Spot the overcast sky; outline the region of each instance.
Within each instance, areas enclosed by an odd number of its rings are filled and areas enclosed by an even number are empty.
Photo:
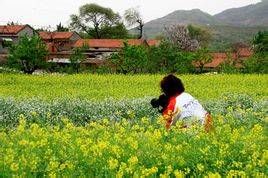
[[[0,0],[0,24],[4,24],[11,21],[18,22],[24,24],[29,24],[36,28],[38,27],[49,26],[49,25],[54,26],[60,22],[62,22],[66,26],[69,22],[69,18],[70,14],[78,13],[78,8],[82,5],[89,3],[96,3],[102,6],[108,7],[112,8],[115,12],[118,12],[122,15],[126,9],[133,7],[138,7],[142,15],[145,22],[164,16],[176,10],[188,10],[198,8],[213,15],[222,11],[226,9],[231,8],[239,7],[260,2],[260,0]]]

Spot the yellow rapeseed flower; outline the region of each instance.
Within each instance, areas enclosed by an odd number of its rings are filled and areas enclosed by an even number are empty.
[[[11,171],[15,172],[18,171],[19,167],[20,166],[16,163],[12,163],[10,167]]]
[[[209,172],[207,176],[204,177],[207,178],[221,178],[221,175],[218,173],[213,173]]]
[[[205,167],[201,164],[199,164],[201,163],[197,164],[197,170],[201,172],[203,172]]]
[[[174,170],[176,171],[173,172],[176,178],[184,178],[185,176],[183,171]]]
[[[108,160],[109,169],[112,170],[116,169],[118,166],[118,160],[113,158],[112,158]]]
[[[138,158],[135,156],[133,156],[129,158],[128,161],[129,165],[132,166],[136,165],[138,162]]]
[[[142,174],[141,172],[142,176],[143,177],[147,177],[154,174],[158,172],[158,168],[156,167],[151,167],[153,168],[145,169],[147,168],[143,169],[142,170]]]
[[[19,145],[23,146],[27,146],[27,145],[29,142],[27,140],[23,139],[19,141]]]

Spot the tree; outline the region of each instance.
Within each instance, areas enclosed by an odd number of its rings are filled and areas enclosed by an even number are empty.
[[[190,73],[194,71],[194,66],[193,68],[192,62],[194,58],[194,56],[192,52],[184,51],[179,48],[171,42],[166,40],[163,40],[158,47],[157,47],[159,51],[158,54],[159,57],[155,56],[155,57],[157,60],[158,61],[162,61],[162,66],[164,67],[165,71],[165,72],[172,73]],[[156,59],[152,59],[150,60],[154,60]]]
[[[197,40],[199,42],[200,46],[206,48],[211,40],[212,38],[212,36],[208,29],[203,28],[205,27],[201,27],[190,25],[188,25],[187,28],[188,29],[190,38],[193,39]]]
[[[139,26],[137,27],[139,31],[139,37],[137,38],[141,39],[143,35],[143,30],[144,24],[139,11],[138,10],[134,8],[129,8],[131,9],[126,10],[124,14],[124,17],[129,26],[132,26],[137,24]]]
[[[149,51],[148,63],[147,67],[149,72],[152,73],[162,72],[167,73],[190,73],[194,71],[194,69],[192,63],[194,57],[193,53],[180,50],[176,45],[167,40],[163,40],[158,46],[151,47]]]
[[[172,25],[168,27],[165,27],[165,34],[167,38],[169,41],[180,49],[184,51],[194,51],[200,48],[200,44],[199,43],[196,39],[192,39],[190,35],[189,31],[187,27],[182,25]]]
[[[160,46],[152,47],[151,46],[150,53],[150,71],[155,72],[160,72],[158,71],[165,72],[170,72],[174,70],[176,61],[176,56],[179,49],[169,41],[165,40],[164,40],[158,45]]]
[[[164,32],[165,30],[165,35],[169,41],[171,41],[174,45],[178,46],[181,50],[186,51],[195,51],[199,49],[200,48],[207,48],[212,36],[211,34],[207,29],[191,25],[186,26],[182,25],[170,25],[172,26],[165,27]]]
[[[201,48],[196,51],[196,55],[195,57],[194,64],[199,68],[201,73],[205,70],[204,69],[205,64],[212,62],[213,57],[212,56],[210,53],[211,52],[207,49],[209,48],[204,48],[206,47],[202,48]]]
[[[83,55],[83,53],[85,49],[85,47],[81,47],[83,48],[75,48],[73,49],[73,53],[71,54],[70,59],[72,69],[78,73],[79,73],[80,65],[81,67],[81,62],[83,62],[84,61],[86,57],[84,53]]]
[[[160,72],[169,73],[189,73],[194,72],[194,68],[192,62],[194,58],[194,54],[192,52],[188,52],[182,51],[170,42],[164,39],[159,46],[153,46],[151,47],[142,45],[140,46],[132,46],[124,42],[124,47],[117,53],[112,54],[107,63],[111,68],[115,69],[116,72],[125,74],[130,73],[156,73]]]
[[[20,25],[20,23],[18,22],[10,21],[12,22],[8,22],[7,25]]]
[[[241,70],[238,67],[238,61],[234,59],[234,56],[233,56],[231,51],[227,51],[229,52],[226,52],[227,58],[224,62],[220,64],[219,69],[220,72],[225,73],[237,73]]]
[[[70,30],[66,27],[64,27],[60,22],[56,27],[56,31],[61,32],[67,32]]]
[[[125,39],[129,38],[129,36],[128,31],[123,23],[120,22],[118,23],[114,26],[105,26],[101,29],[102,37],[102,38],[111,39]]]
[[[114,13],[112,9],[103,7],[93,3],[94,4],[86,4],[80,7],[79,11],[79,15],[71,15],[71,25],[70,23],[71,28],[79,30],[80,32],[84,32],[88,34],[90,36],[98,39],[103,38],[103,32],[102,30],[106,28],[107,30],[107,27],[112,28],[116,26],[121,25],[120,22],[120,16],[116,13]]]
[[[255,54],[249,58],[248,59],[244,61],[243,65],[244,65],[243,71],[246,73],[260,73],[267,74],[268,72],[268,56],[267,54],[265,55]]]
[[[124,42],[124,47],[117,53],[112,54],[110,58],[108,59],[110,64],[115,67],[117,72],[125,74],[130,73],[139,73],[146,72],[147,67],[147,63],[148,59],[147,50],[145,46],[132,46],[130,45],[126,42]]]
[[[260,31],[260,33],[259,31],[255,37],[254,37],[253,41],[254,51],[257,53],[268,53],[268,31]]]
[[[49,31],[49,30],[43,27],[39,27],[41,28],[36,28],[35,31],[38,32]]]
[[[46,62],[45,60],[46,56],[48,53],[46,46],[39,37],[40,36],[34,36],[30,37],[24,36],[19,39],[19,41],[17,45],[15,45],[11,46],[8,58],[8,64],[10,67],[14,67],[19,69],[28,74],[32,74],[36,69],[45,67]]]
[[[252,56],[247,60],[245,60],[244,65],[244,72],[249,73],[268,73],[268,31],[263,31],[257,33],[252,42],[253,43],[254,55]]]

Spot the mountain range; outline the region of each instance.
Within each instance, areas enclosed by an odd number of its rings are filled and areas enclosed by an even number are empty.
[[[215,18],[220,21],[229,25],[240,26],[268,26],[268,0],[263,0],[262,2],[238,8],[234,8],[226,10],[218,14],[214,15]]]
[[[148,22],[144,24],[144,38],[154,38],[162,34],[165,27],[174,24],[181,24],[186,25],[191,24],[199,26],[206,28],[211,32],[213,36],[213,40],[212,45],[227,45],[233,43],[239,42],[243,42],[248,43],[258,31],[263,30],[268,30],[268,0],[262,0],[262,2],[238,8],[228,9],[220,13],[215,15],[211,15],[198,9],[188,10],[178,10],[171,13],[165,16]],[[138,30],[135,29],[130,30],[134,33]]]

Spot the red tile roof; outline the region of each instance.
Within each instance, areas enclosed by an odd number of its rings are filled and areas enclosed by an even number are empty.
[[[236,67],[241,67],[241,61],[245,60],[253,54],[253,51],[249,48],[241,48],[235,53],[231,53],[231,60],[235,61],[236,65]],[[211,53],[212,57],[212,61],[211,62],[204,65],[205,68],[215,68],[219,67],[222,63],[226,62],[228,59],[227,53]],[[194,62],[196,63],[193,63],[195,67],[198,67],[200,64],[198,62]]]
[[[27,25],[1,25],[0,28],[0,34],[4,34],[15,35],[25,28]]]
[[[124,40],[116,39],[81,39],[83,40],[78,40],[74,45],[74,47],[81,47],[85,45],[86,45],[92,48],[122,48]],[[144,42],[142,40],[130,39],[132,40],[127,40],[129,45],[140,45]]]
[[[151,46],[156,46],[160,44],[160,40],[147,40],[148,45]]]
[[[205,64],[204,67],[211,68],[216,68],[220,66],[220,65],[228,60],[228,57],[226,53],[212,53],[212,58],[213,56],[212,62]],[[239,53],[241,54],[236,53],[232,53],[230,57],[232,58],[230,59],[238,62],[237,66],[239,67],[240,63],[239,65],[239,60],[243,59],[240,57],[245,57],[243,58],[249,57],[253,54],[252,51],[250,52],[246,50],[246,52],[244,53]]]
[[[245,48],[239,48],[237,51],[237,55],[240,57],[248,57],[252,55],[253,53],[252,49],[247,47],[243,47]]]
[[[68,39],[72,37],[72,35],[76,32],[48,32],[43,31],[39,32],[39,34],[40,38],[44,40],[48,40],[53,39],[53,40],[58,39]]]
[[[156,41],[150,41],[150,44],[148,41],[139,39],[126,39],[128,40],[118,39],[80,39],[82,40],[78,40],[74,45],[74,47],[81,47],[85,45],[86,45],[92,48],[122,48],[124,43],[124,41],[127,41],[129,45],[136,45],[134,46],[145,44],[151,45],[155,45],[156,43]]]
[[[228,56],[224,53],[215,53],[211,55],[213,56],[213,57],[211,62],[206,64],[205,63],[205,67],[207,67],[214,68],[218,66],[222,63],[224,62],[227,57]]]
[[[210,68],[214,68],[219,67],[219,65],[226,61],[228,58],[227,54],[225,53],[212,53],[212,62],[205,64],[204,67]],[[235,56],[234,53],[233,55],[232,53],[232,60]]]

